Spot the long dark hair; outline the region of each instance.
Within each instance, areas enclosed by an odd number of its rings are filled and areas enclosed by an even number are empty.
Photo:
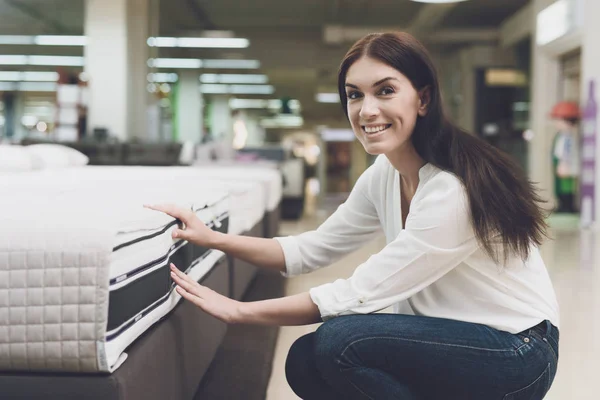
[[[338,89],[344,112],[348,116],[345,83],[348,70],[352,64],[362,57],[367,56],[380,61],[396,69],[408,78],[417,92],[428,87],[430,94],[427,115],[418,118],[411,139],[418,154],[427,162],[458,177],[466,189],[470,207],[471,221],[477,240],[487,254],[498,263],[501,257],[505,262],[511,254],[519,255],[523,260],[528,258],[531,244],[540,245],[546,233],[545,211],[539,206],[543,201],[521,168],[507,155],[481,139],[459,128],[448,120],[443,108],[437,73],[427,50],[418,40],[409,34],[400,32],[367,35],[352,46],[342,61],[338,75]]]

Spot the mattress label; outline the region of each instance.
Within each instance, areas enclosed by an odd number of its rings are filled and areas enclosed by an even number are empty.
[[[97,351],[98,369],[101,371],[107,371],[109,370],[107,362],[106,354],[105,349],[105,343],[102,341],[97,341],[96,344]]]

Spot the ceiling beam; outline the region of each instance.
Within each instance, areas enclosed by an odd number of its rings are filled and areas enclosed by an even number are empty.
[[[535,23],[535,16],[532,2],[521,9],[516,13],[503,22],[500,28],[501,35],[500,40],[501,47],[508,47],[512,46],[521,40],[533,34]]]
[[[66,34],[71,33],[71,30],[61,23],[55,20],[48,18],[44,12],[38,8],[22,3],[24,2],[13,0],[4,0],[6,4],[18,10],[29,17],[30,17],[41,22],[52,29],[53,32],[60,34]]]
[[[408,28],[407,31],[414,35],[420,35],[431,30],[435,27],[439,26],[448,13],[458,5],[458,3],[446,3],[442,4],[429,4],[422,7],[412,23]]]
[[[421,41],[432,43],[437,43],[456,44],[472,42],[493,42],[499,40],[500,35],[498,29],[485,29],[453,29],[439,30],[428,32],[422,32],[418,37]],[[396,27],[353,27],[338,25],[326,25],[323,30],[323,40],[325,44],[332,45],[341,45],[354,42],[370,33],[409,30]]]

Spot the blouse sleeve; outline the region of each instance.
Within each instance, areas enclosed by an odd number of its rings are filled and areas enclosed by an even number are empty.
[[[327,266],[358,248],[366,242],[374,238],[380,227],[376,208],[371,200],[369,191],[377,166],[373,165],[361,175],[347,199],[318,229],[295,236],[281,237],[275,238],[280,244],[284,253],[286,268],[285,276],[292,276],[311,272],[322,267]]]

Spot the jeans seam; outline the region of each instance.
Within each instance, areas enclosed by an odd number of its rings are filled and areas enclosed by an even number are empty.
[[[344,349],[341,354],[343,358],[348,349],[353,345],[360,342],[368,340],[380,339],[393,340],[398,340],[412,342],[435,345],[452,347],[465,348],[469,349],[486,351],[495,352],[513,352],[517,351],[526,344],[523,345],[517,348],[503,349],[492,349],[461,345],[435,342],[425,341],[413,339],[400,338],[394,337],[380,337],[377,336],[373,337],[358,339],[348,344]]]
[[[359,392],[364,395],[367,399],[371,400],[375,400],[367,394],[356,385],[352,380],[347,378],[344,373],[346,371],[352,369],[369,369],[365,367],[356,367],[344,368],[340,366],[339,370],[341,373],[350,384]],[[339,360],[337,364],[340,364]]]
[[[548,363],[547,366],[541,374],[541,375],[536,378],[533,382],[523,388],[520,389],[506,394],[503,399],[507,399],[508,396],[513,396],[518,393],[528,389],[529,388],[538,382],[545,374],[550,373],[550,369],[551,365],[552,364]],[[546,388],[547,391],[550,388]]]

